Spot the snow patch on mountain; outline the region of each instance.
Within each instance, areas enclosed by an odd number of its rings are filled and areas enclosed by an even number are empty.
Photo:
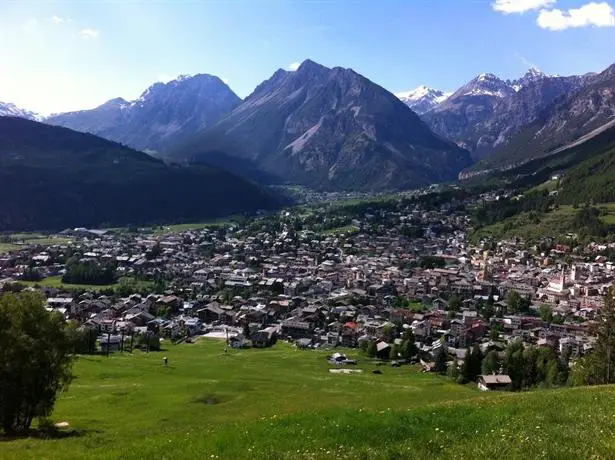
[[[410,91],[396,93],[395,96],[407,105],[419,115],[424,113],[434,108],[446,100],[452,93],[443,92],[443,91],[427,87],[427,86],[422,85]]]
[[[10,116],[22,118],[36,121],[40,121],[44,118],[41,115],[25,109],[18,108],[15,104],[9,103],[0,102],[0,116]]]
[[[543,79],[560,77],[558,75],[554,75],[548,74],[544,72],[536,67],[531,67],[521,78],[511,81],[507,81],[507,83],[516,93],[526,86],[532,83]]]

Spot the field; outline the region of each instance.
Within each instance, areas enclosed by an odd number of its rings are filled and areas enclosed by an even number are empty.
[[[62,276],[57,276],[47,277],[40,281],[19,281],[19,283],[31,286],[42,286],[46,287],[68,289],[79,289],[96,291],[115,287],[119,286],[119,283],[103,285],[75,284],[66,284],[62,282]],[[151,287],[154,282],[146,281],[136,281],[137,290],[141,287]]]
[[[525,193],[527,193],[544,191],[551,192],[557,190],[558,186],[558,180],[548,179],[548,180],[532,188]]]
[[[324,235],[334,235],[353,234],[358,232],[360,228],[354,225],[345,225],[347,226],[338,227],[331,229],[325,230],[321,232]]]
[[[20,248],[20,246],[14,244],[8,243],[0,243],[0,254],[9,252]]]
[[[558,209],[545,214],[533,213],[522,213],[492,225],[487,226],[481,229],[471,237],[475,240],[485,237],[490,237],[498,239],[515,237],[517,236],[532,241],[537,241],[543,237],[564,235],[571,231],[575,210],[570,206],[562,206]]]
[[[154,234],[164,235],[166,234],[179,233],[189,231],[194,231],[201,230],[206,228],[211,229],[221,227],[227,227],[233,224],[232,219],[229,218],[225,219],[219,219],[206,222],[180,224],[163,226],[158,228],[154,228]]]
[[[601,219],[605,224],[611,225],[615,224],[615,203],[608,203],[604,204],[600,204],[595,207],[600,209],[602,214]]]
[[[521,393],[480,393],[472,387],[455,385],[443,377],[419,373],[415,368],[376,367],[357,355],[363,374],[331,375],[323,352],[300,351],[281,343],[267,350],[223,350],[223,342],[203,339],[195,344],[168,345],[162,353],[116,354],[110,357],[80,357],[75,365],[76,377],[67,393],[62,394],[52,419],[71,424],[65,437],[44,440],[32,438],[0,441],[0,459],[46,458],[222,458],[227,459],[326,458],[571,458],[613,458],[615,454],[615,388],[603,387]],[[162,366],[162,356],[170,358],[168,367]],[[381,369],[382,375],[372,374],[372,369]]]
[[[578,210],[571,205],[562,205],[558,208],[544,214],[534,213],[522,213],[494,224],[485,227],[476,232],[471,238],[476,241],[484,237],[490,237],[499,239],[518,236],[531,241],[536,241],[545,236],[561,236],[573,231],[572,224],[574,217]],[[615,203],[601,203],[594,206],[601,211],[600,220],[608,225],[615,225]]]
[[[51,237],[36,233],[21,233],[19,234],[15,234],[9,235],[11,242],[0,243],[0,254],[15,250],[21,249],[25,246],[32,245],[49,245],[64,244],[72,240],[67,238],[57,237]]]

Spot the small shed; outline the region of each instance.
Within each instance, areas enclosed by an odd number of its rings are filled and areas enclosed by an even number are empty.
[[[509,386],[512,382],[510,376],[501,374],[496,375],[480,375],[478,378],[478,389],[482,391],[487,391],[500,390],[504,389]]]

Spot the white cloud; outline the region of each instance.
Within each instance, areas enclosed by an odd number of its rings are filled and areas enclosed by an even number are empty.
[[[95,39],[99,37],[100,33],[100,31],[94,29],[86,28],[87,29],[82,29],[80,32],[81,36],[87,39]]]
[[[294,62],[288,65],[288,69],[292,71],[295,71],[300,67],[300,63],[298,62]]]
[[[615,27],[615,10],[607,2],[598,3],[592,2],[577,8],[564,11],[558,9],[541,11],[537,20],[539,27],[550,30],[555,31],[563,30],[569,28],[575,28],[591,26],[600,27]]]
[[[61,24],[68,21],[65,20],[65,19],[59,16],[55,15],[54,15],[47,19],[51,22],[55,24]]]
[[[496,11],[506,14],[517,13],[522,13],[533,10],[549,7],[555,4],[558,0],[495,0],[491,7]]]
[[[538,68],[538,66],[533,63],[517,52],[516,51],[515,56],[525,67],[530,68]]]

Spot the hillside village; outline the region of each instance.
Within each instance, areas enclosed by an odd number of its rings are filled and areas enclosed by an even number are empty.
[[[401,358],[402,338],[412,336],[425,370],[430,370],[436,351],[444,346],[450,360],[463,359],[469,347],[477,343],[485,351],[503,351],[507,345],[521,338],[525,344],[550,347],[570,358],[582,356],[593,347],[591,328],[614,278],[614,263],[605,256],[608,245],[567,246],[548,239],[532,245],[519,240],[471,243],[467,236],[469,219],[463,211],[464,202],[426,206],[419,200],[403,200],[394,202],[343,207],[331,212],[327,207],[306,212],[297,208],[236,224],[167,233],[142,229],[136,232],[77,229],[63,231],[57,244],[29,245],[0,256],[0,284],[4,290],[40,289],[47,298],[48,308],[59,311],[98,338],[97,347],[106,352],[128,349],[135,337],[154,337],[172,341],[189,340],[201,335],[228,339],[229,346],[267,347],[277,340],[288,340],[303,348],[376,346],[374,356],[387,359]],[[65,276],[69,256],[83,264],[111,265],[120,279],[115,289],[104,287],[92,289],[51,287],[45,280]],[[311,221],[340,226],[317,232],[307,229]],[[33,272],[40,281],[25,281]]]

